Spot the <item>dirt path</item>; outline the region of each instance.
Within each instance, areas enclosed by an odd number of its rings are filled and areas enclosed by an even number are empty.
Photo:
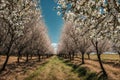
[[[72,71],[72,68],[70,66],[64,65],[66,64],[61,61],[61,60],[54,56],[54,57],[51,58],[49,62],[41,67],[33,73],[28,77],[24,80],[80,80],[77,73],[70,72]]]

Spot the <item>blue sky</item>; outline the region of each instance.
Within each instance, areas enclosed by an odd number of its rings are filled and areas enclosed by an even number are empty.
[[[61,30],[63,23],[62,17],[57,15],[57,11],[55,10],[54,9],[55,5],[56,6],[58,5],[53,1],[55,0],[41,0],[40,5],[42,10],[42,14],[45,22],[48,30],[48,34],[53,44],[54,43],[58,43],[61,32]]]

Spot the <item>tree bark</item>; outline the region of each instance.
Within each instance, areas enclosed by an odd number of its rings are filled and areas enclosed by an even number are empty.
[[[7,54],[6,59],[1,69],[0,68],[0,73],[5,70],[5,68],[9,59],[9,54],[8,56]]]
[[[13,43],[13,41],[11,40],[7,51],[6,54],[6,59],[4,63],[3,64],[2,68],[0,70],[0,74],[3,70],[4,71],[9,59],[11,50]]]
[[[33,54],[30,55],[31,61],[32,59]]]
[[[100,54],[97,54],[98,60],[103,73],[107,78],[107,74],[103,66],[101,59]]]
[[[74,56],[75,56],[74,52],[72,52],[72,60],[74,60]]]
[[[71,62],[71,53],[69,51],[69,58]]]
[[[119,62],[120,60],[120,52],[118,52],[119,58]]]
[[[84,53],[82,53],[82,64],[85,64],[84,57]]]
[[[20,61],[20,53],[22,52],[18,51],[18,55],[17,60],[18,64]]]
[[[40,54],[38,54],[38,58],[40,62],[41,59],[40,56],[41,58]]]
[[[88,59],[90,60],[90,54],[86,54],[88,55]]]
[[[49,58],[49,54],[47,54],[47,58]]]
[[[104,75],[105,76],[107,77],[107,74],[103,66],[101,59],[101,54],[99,53],[98,46],[98,42],[96,40],[96,50],[99,63],[101,68]]]
[[[27,52],[26,57],[26,62],[28,62],[29,58],[29,54]]]

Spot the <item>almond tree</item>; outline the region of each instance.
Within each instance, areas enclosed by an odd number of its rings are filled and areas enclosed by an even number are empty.
[[[73,58],[74,60],[74,56],[76,51],[77,42],[78,40],[76,36],[77,36],[75,28],[76,27],[72,26],[74,25],[69,22],[66,22],[64,28],[64,34],[65,32],[64,36],[65,34],[67,39],[66,40],[69,45],[69,54],[72,60]]]
[[[91,59],[90,56],[91,53],[94,52],[93,46],[91,45],[87,50],[86,54],[87,54],[89,61]]]
[[[88,41],[88,39],[84,37],[83,38],[81,37],[78,42],[78,48],[82,55],[82,64],[86,63],[85,62],[84,59],[84,54],[87,53],[88,48],[89,50],[90,45],[90,41]]]
[[[86,40],[88,39],[86,36],[82,37],[82,36],[78,29],[74,27],[74,25],[69,22],[66,22],[63,29],[63,32],[60,44],[59,48],[60,47],[62,46],[63,47],[62,50],[63,50],[62,53],[64,51],[68,53],[69,53],[70,60],[75,58],[74,57],[76,51],[80,51],[82,56],[82,64],[84,64],[84,55],[87,51],[87,50],[90,46],[90,41]]]
[[[114,42],[115,41],[116,43],[115,35],[120,33],[119,24],[120,26],[120,1],[118,0],[58,0],[58,4],[61,5],[56,8],[59,10],[59,13],[60,15],[61,13],[65,20],[68,20],[73,22],[78,25],[79,23],[80,25],[79,25],[80,29],[83,29],[83,27],[87,28],[85,29],[87,30],[83,32],[86,34],[86,33],[90,34],[91,35],[93,40],[94,40],[96,45],[98,45],[98,41],[100,40],[104,40],[104,38],[107,38]],[[102,67],[101,65],[101,69],[102,68],[104,74],[107,76],[106,73]],[[93,33],[87,33],[89,32],[90,32],[93,31]],[[116,38],[119,40],[117,36]],[[80,26],[82,24],[83,26]],[[98,52],[97,48],[96,49]],[[85,20],[85,24],[84,22]],[[99,55],[98,56],[99,58]]]
[[[20,37],[23,35],[24,35],[23,32],[26,22],[27,23],[31,20],[32,16],[30,15],[34,15],[34,13],[37,9],[37,1],[29,0],[4,0],[0,1],[0,20],[1,20],[6,24],[6,28],[5,29],[7,32],[7,36],[5,42],[2,44],[5,45],[6,53],[5,52],[6,56],[7,56],[5,61],[0,71],[0,72],[4,70],[7,63],[9,59],[11,52],[11,50],[15,41]]]
[[[74,38],[74,32],[73,33],[74,29],[71,27],[71,24],[68,23],[65,23],[64,28],[63,28],[63,32],[61,36],[61,40],[58,48],[59,49],[59,53],[61,54],[61,56],[63,56],[66,58],[68,56],[70,60],[74,59],[74,52],[75,52],[75,43],[73,42],[74,39],[73,38]],[[61,47],[61,48],[60,48]],[[61,52],[61,53],[60,52]]]

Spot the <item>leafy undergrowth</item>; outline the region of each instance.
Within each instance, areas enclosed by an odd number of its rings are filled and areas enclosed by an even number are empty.
[[[38,69],[29,76],[26,78],[24,79],[27,80],[80,80],[79,76],[78,78],[78,73],[77,72],[73,72],[72,69],[72,67],[67,65],[62,61],[64,60],[61,60],[57,57],[55,56],[51,58],[48,63],[40,67],[38,68],[40,69]]]

